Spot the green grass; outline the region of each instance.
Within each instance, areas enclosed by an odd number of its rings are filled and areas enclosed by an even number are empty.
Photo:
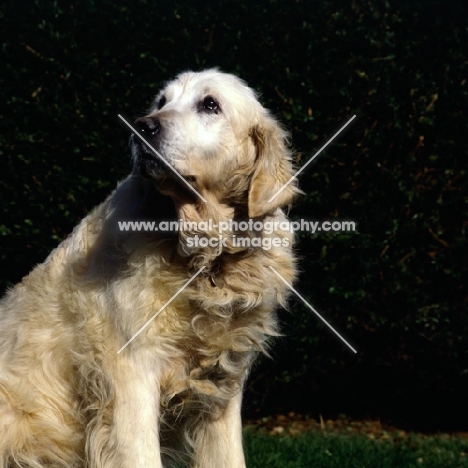
[[[277,435],[273,436],[254,430],[249,429],[244,432],[247,463],[247,468],[406,468],[457,468],[468,467],[468,441],[457,438],[437,436],[432,437],[412,435],[399,439],[372,439],[365,435],[331,434],[316,432],[308,432],[297,436]]]

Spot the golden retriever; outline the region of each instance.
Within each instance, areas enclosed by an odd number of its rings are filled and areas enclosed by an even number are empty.
[[[255,355],[265,351],[268,338],[277,334],[275,308],[285,305],[288,288],[275,272],[291,283],[294,279],[293,235],[289,232],[281,206],[288,205],[299,191],[293,182],[272,199],[294,173],[286,135],[271,114],[260,105],[254,92],[239,78],[216,70],[182,73],[162,90],[149,114],[135,121],[138,132],[131,137],[133,170],[109,198],[86,217],[50,256],[0,301],[0,467],[20,467],[157,468],[174,464],[202,468],[245,468],[240,417],[242,388]],[[180,229],[141,229],[142,223],[151,221],[162,227],[174,220]],[[139,137],[143,137],[162,157],[157,156]]]

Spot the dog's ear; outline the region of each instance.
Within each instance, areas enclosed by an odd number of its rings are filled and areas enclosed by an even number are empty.
[[[291,153],[288,147],[287,133],[282,129],[274,119],[268,117],[261,126],[251,128],[249,134],[256,148],[256,164],[250,184],[248,199],[248,213],[250,218],[259,217],[267,213],[272,212],[277,208],[291,203],[295,195],[301,193],[297,186],[297,180],[293,179],[288,185],[284,187],[290,180],[294,173],[291,158]]]

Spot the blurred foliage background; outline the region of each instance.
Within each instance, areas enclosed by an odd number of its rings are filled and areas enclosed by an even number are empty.
[[[352,114],[358,119],[300,175],[300,185],[306,193],[290,213],[293,218],[315,220],[355,220],[357,233],[301,234],[297,248],[302,272],[297,288],[359,351],[355,356],[298,301],[292,300],[291,312],[280,312],[285,337],[277,341],[272,360],[262,359],[252,372],[245,400],[246,417],[292,411],[332,417],[340,412],[357,417],[373,416],[414,427],[447,428],[466,427],[468,379],[468,330],[466,274],[468,99],[467,9],[464,2],[449,0],[381,1],[353,0],[292,0],[120,1],[100,0],[61,1],[17,0],[0,5],[2,71],[0,137],[0,284],[3,289],[16,282],[49,253],[91,208],[99,203],[129,171],[128,132],[116,115],[122,113],[131,119],[144,113],[161,84],[181,71],[215,66],[240,76],[262,94],[262,101],[290,130],[300,167]]]

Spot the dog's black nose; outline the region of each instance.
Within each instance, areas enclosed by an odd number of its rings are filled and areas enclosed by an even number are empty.
[[[135,120],[135,125],[138,130],[144,135],[150,136],[154,136],[158,134],[160,130],[161,126],[160,122],[157,118],[151,117],[142,117]]]

